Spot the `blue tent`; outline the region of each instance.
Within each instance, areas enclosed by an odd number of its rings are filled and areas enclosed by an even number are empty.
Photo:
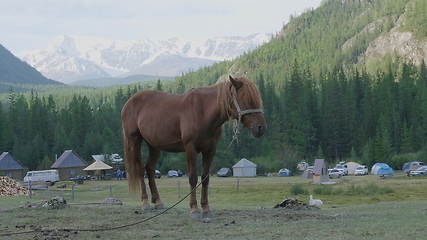
[[[384,163],[378,163],[374,164],[371,170],[371,174],[380,175],[392,175],[393,173],[393,169],[391,167]]]
[[[279,176],[283,177],[287,176],[291,176],[292,174],[292,173],[289,169],[285,168],[283,168],[279,170],[278,175]]]

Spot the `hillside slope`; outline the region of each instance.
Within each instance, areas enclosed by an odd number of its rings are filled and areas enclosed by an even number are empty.
[[[357,66],[366,68],[373,72],[396,59],[407,60],[418,64],[423,60],[427,63],[427,0],[330,0],[323,2],[319,8],[308,11],[297,17],[292,18],[271,41],[231,62],[224,62],[187,75],[180,79],[191,87],[215,82],[219,75],[226,73],[247,72],[249,77],[256,78],[261,75],[272,82],[277,83],[283,83],[285,78],[289,76],[289,69],[295,60],[303,64],[310,69],[313,74],[318,75],[323,71],[330,70],[337,66]]]
[[[9,51],[4,47],[0,44],[0,83],[26,84],[59,84],[58,82],[48,79],[45,77],[35,69],[15,56]]]

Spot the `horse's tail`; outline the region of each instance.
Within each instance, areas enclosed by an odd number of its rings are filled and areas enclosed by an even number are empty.
[[[140,150],[141,142],[140,140],[136,140],[130,139],[125,133],[123,128],[123,141],[124,149],[125,165],[127,173],[128,185],[130,193],[135,193],[140,191],[140,182],[144,176],[143,175],[144,173],[142,168],[141,159],[141,154]]]

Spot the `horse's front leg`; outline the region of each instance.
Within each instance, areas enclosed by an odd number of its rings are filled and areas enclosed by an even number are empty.
[[[202,152],[203,157],[202,164],[203,169],[202,180],[202,191],[201,196],[202,216],[204,218],[210,217],[213,215],[212,214],[210,210],[208,200],[209,180],[209,172],[212,161],[215,154],[215,149],[211,149],[213,150]]]
[[[195,188],[197,184],[198,179],[197,178],[196,165],[197,153],[193,144],[187,144],[185,147],[185,152],[187,163],[187,170],[189,179],[189,183],[191,187],[191,190]],[[189,200],[190,210],[190,214],[192,218],[198,218],[200,215],[200,211],[197,205],[196,192],[197,191],[193,191],[190,196],[190,202]]]

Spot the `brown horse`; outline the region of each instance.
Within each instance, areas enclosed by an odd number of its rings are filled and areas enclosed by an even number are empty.
[[[189,182],[192,189],[197,185],[196,160],[198,153],[202,153],[203,180],[202,185],[201,202],[203,217],[207,217],[211,215],[208,203],[209,170],[216,150],[216,145],[221,134],[223,124],[231,118],[240,120],[245,127],[251,129],[254,137],[261,137],[264,133],[266,124],[262,110],[262,101],[258,90],[254,84],[245,78],[234,78],[229,75],[229,81],[222,82],[212,86],[191,89],[182,95],[175,95],[157,91],[142,91],[135,94],[127,101],[122,110],[121,115],[124,139],[125,162],[128,175],[129,191],[141,190],[142,205],[144,209],[151,209],[144,179],[144,175],[146,170],[152,199],[155,208],[163,208],[164,206],[159,196],[155,181],[155,167],[161,151],[174,152],[185,152]],[[197,205],[195,190],[191,195],[190,199],[191,217],[199,217],[200,211]],[[145,166],[141,160],[141,142],[145,142],[148,146],[149,152],[148,160]]]

